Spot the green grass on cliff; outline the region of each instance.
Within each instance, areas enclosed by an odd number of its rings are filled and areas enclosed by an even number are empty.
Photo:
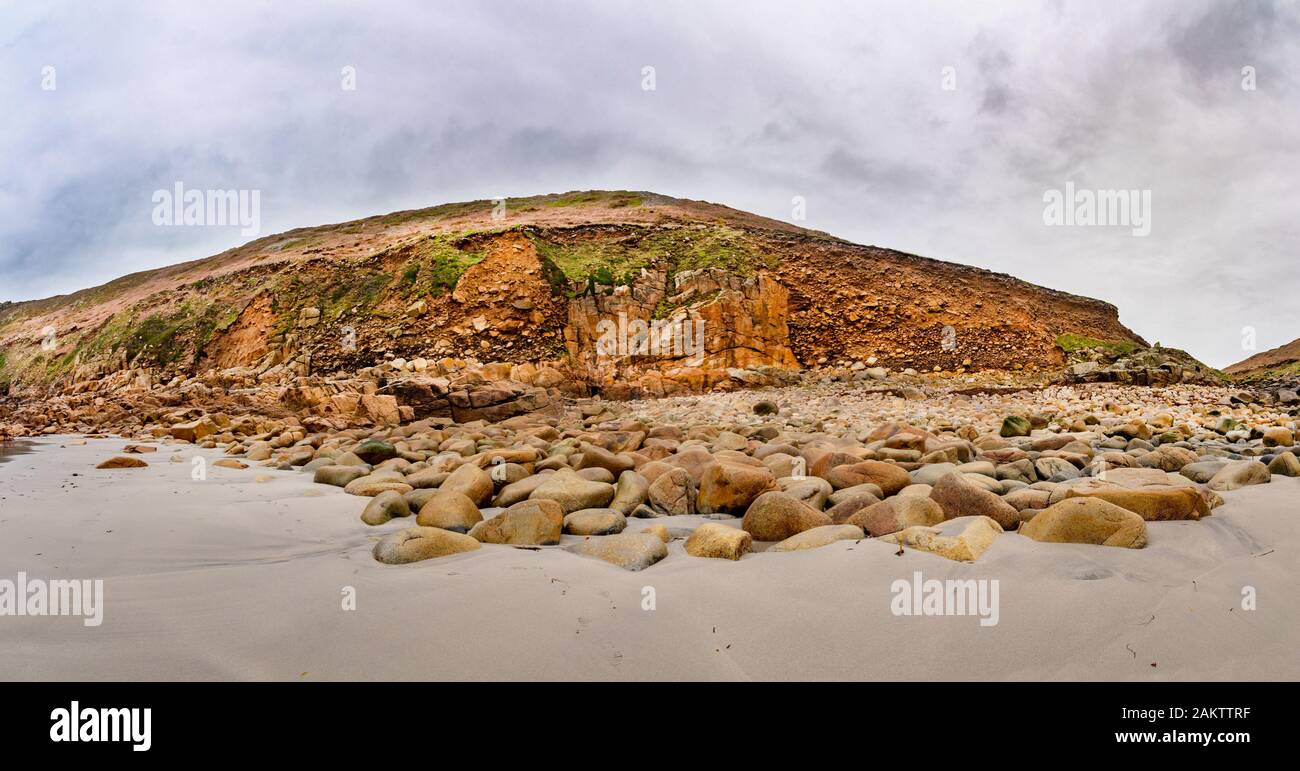
[[[1101,348],[1106,355],[1116,356],[1124,356],[1132,353],[1140,347],[1135,343],[1128,341],[1108,341],[1075,334],[1062,334],[1056,338],[1055,344],[1067,354],[1073,353],[1084,349]]]
[[[642,205],[642,198],[637,194],[625,191],[585,191],[563,194],[548,201],[549,196],[540,197],[542,204],[551,208],[604,204],[612,208],[636,207]],[[516,204],[533,205],[539,201],[535,199],[511,199],[507,201],[507,205]]]
[[[460,236],[453,237],[444,235],[431,237],[421,242],[414,256],[419,265],[419,270],[412,284],[419,290],[426,290],[436,295],[454,289],[461,275],[471,267],[484,259],[484,253],[462,250],[455,245]]]
[[[1224,378],[1229,378],[1237,382],[1248,383],[1277,379],[1288,379],[1300,376],[1300,361],[1293,361],[1288,363],[1265,369],[1257,370],[1238,375],[1225,375]]]
[[[665,266],[670,274],[690,270],[714,268],[745,276],[761,269],[775,267],[779,260],[775,254],[766,253],[743,231],[723,225],[705,225],[668,228],[634,228],[629,232],[601,237],[568,238],[562,233],[530,232],[531,237],[540,255],[558,267],[568,280],[582,283],[609,286],[633,284],[642,268]]]
[[[203,298],[189,300],[172,309],[145,310],[129,309],[118,313],[92,335],[80,339],[72,352],[48,362],[45,374],[47,379],[65,371],[79,355],[84,359],[114,354],[124,348],[128,362],[134,362],[139,355],[141,362],[162,366],[180,362],[189,354],[196,363],[206,347],[217,334],[228,328],[238,319],[240,308]]]

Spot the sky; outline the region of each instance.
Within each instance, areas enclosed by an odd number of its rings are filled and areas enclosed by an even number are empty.
[[[1300,336],[1300,3],[1286,1],[792,2],[669,0],[362,2],[0,2],[0,300],[35,299],[100,284],[127,273],[203,257],[250,240],[237,225],[158,225],[156,192],[175,188],[259,191],[260,235],[447,202],[585,189],[631,189],[716,202],[870,244],[981,267],[1117,305],[1122,322],[1143,336],[1221,367]],[[1088,223],[1082,200],[1125,190],[1118,209],[1102,207]],[[1064,201],[1075,217],[1054,219],[1050,201]]]

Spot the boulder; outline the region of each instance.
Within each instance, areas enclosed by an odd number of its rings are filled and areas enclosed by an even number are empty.
[[[742,519],[742,528],[751,534],[757,541],[780,541],[814,527],[833,524],[829,516],[813,509],[787,494],[775,491],[762,494],[750,506]]]
[[[1043,542],[1093,544],[1131,548],[1143,548],[1147,541],[1145,520],[1138,514],[1099,498],[1068,498],[1052,505],[1036,514],[1033,518],[1021,525],[1018,532],[1032,539]]]
[[[744,513],[752,502],[761,494],[775,487],[775,478],[765,466],[754,466],[728,462],[718,462],[708,467],[701,478],[696,501],[696,510],[705,515],[720,513],[738,515]]]
[[[1262,438],[1264,446],[1268,447],[1287,446],[1291,446],[1294,442],[1293,432],[1285,427],[1275,426],[1265,427],[1262,431]]]
[[[800,478],[788,477],[776,480],[779,489],[817,510],[822,510],[834,490],[831,484],[822,478],[808,476]]]
[[[313,482],[319,484],[325,484],[340,487],[344,487],[354,480],[367,476],[368,472],[363,468],[353,466],[331,465],[316,468],[313,477]]]
[[[559,543],[564,522],[564,510],[558,502],[550,499],[531,499],[512,506],[496,516],[477,523],[468,531],[470,536],[484,543],[520,545],[554,545]]]
[[[1208,489],[1218,491],[1231,491],[1246,486],[1270,482],[1271,473],[1266,465],[1256,460],[1242,460],[1230,462],[1214,474],[1207,484]]]
[[[1023,436],[1028,436],[1032,428],[1031,422],[1025,417],[1013,415],[1005,417],[1002,423],[998,434],[1003,438]]]
[[[869,483],[835,491],[829,495],[827,500],[833,507],[845,501],[864,495],[870,495],[878,500],[885,498],[883,491],[877,485]],[[900,491],[898,495],[910,494],[918,488],[924,488],[928,496],[929,485],[919,485],[913,484]]]
[[[883,537],[884,541],[898,544],[902,547],[926,551],[954,561],[976,561],[1004,530],[997,521],[985,516],[967,516],[948,520],[937,526],[914,526]]]
[[[148,463],[140,459],[124,456],[116,456],[102,462],[95,467],[98,469],[111,469],[140,468],[147,467]]]
[[[1060,481],[1077,478],[1081,475],[1079,469],[1071,463],[1063,458],[1052,456],[1043,456],[1034,461],[1033,465],[1038,478],[1053,481]]]
[[[411,512],[408,503],[401,493],[394,491],[385,491],[373,497],[367,504],[362,513],[361,518],[364,523],[374,526],[386,523],[394,517],[402,517],[409,516]]]
[[[1051,493],[1047,490],[1033,489],[1021,489],[1009,493],[1002,497],[1004,501],[1021,512],[1023,522],[1024,512],[1028,510],[1040,510],[1049,506]]]
[[[1268,464],[1267,468],[1270,473],[1290,477],[1300,476],[1300,460],[1293,452],[1287,451],[1281,453],[1273,458]]]
[[[686,553],[692,556],[706,558],[718,558],[738,560],[745,554],[751,551],[753,538],[750,533],[742,529],[715,522],[709,522],[701,525],[692,532],[685,545]]]
[[[565,514],[584,509],[606,507],[614,497],[615,489],[613,485],[587,480],[572,471],[563,470],[547,475],[547,480],[533,490],[529,497],[531,501],[543,499],[558,502]]]
[[[420,506],[416,521],[418,525],[435,527],[455,532],[466,533],[483,519],[482,514],[472,500],[462,493],[452,490],[438,490]]]
[[[640,474],[632,469],[620,473],[615,489],[615,495],[608,507],[618,511],[626,517],[631,515],[636,508],[647,500],[650,483]]]
[[[808,529],[790,537],[768,548],[767,552],[779,552],[798,551],[817,548],[842,540],[858,540],[865,537],[863,529],[855,524],[845,524],[839,525],[831,524]]]
[[[837,490],[863,484],[875,484],[882,490],[885,496],[893,495],[912,483],[912,478],[905,469],[896,464],[873,460],[867,460],[848,465],[843,465],[833,468],[827,473],[826,478]]]
[[[1231,461],[1221,458],[1203,460],[1186,465],[1178,471],[1181,475],[1195,482],[1204,484],[1210,481],[1218,471]]]
[[[373,552],[375,559],[385,564],[403,564],[470,551],[480,548],[478,541],[465,535],[435,528],[418,526],[388,534],[375,545]]]
[[[404,481],[417,489],[437,488],[445,482],[450,476],[451,472],[435,468],[424,468],[406,475]]]
[[[654,535],[666,544],[671,542],[673,538],[667,527],[661,524],[652,524],[637,532]]]
[[[693,479],[684,468],[671,468],[650,483],[648,490],[648,500],[652,508],[657,512],[671,516],[678,515],[690,515],[696,513],[696,492]]]
[[[859,527],[872,537],[878,537],[899,531],[914,526],[934,526],[944,521],[947,517],[942,507],[934,499],[908,496],[891,498],[865,507],[843,520],[848,524]]]
[[[932,485],[938,481],[941,477],[958,469],[957,464],[949,462],[942,462],[927,464],[911,472],[910,477],[914,483]]]
[[[201,441],[207,437],[217,433],[218,428],[212,420],[206,418],[202,418],[187,423],[183,423],[172,426],[169,431],[171,436],[179,440],[196,443]]]
[[[844,524],[860,511],[881,502],[877,497],[869,493],[863,493],[841,501],[825,511],[826,515],[831,518],[833,524]]]
[[[397,456],[397,450],[391,443],[376,439],[363,441],[351,452],[366,463],[372,466]]]
[[[1020,520],[1018,511],[995,494],[979,487],[958,472],[952,472],[940,478],[934,485],[929,497],[941,506],[946,519],[973,516],[984,516],[992,519],[1005,529],[1016,527]]]
[[[491,501],[494,490],[494,484],[489,474],[481,468],[472,463],[466,463],[453,470],[439,487],[440,490],[461,493],[471,500],[476,506],[483,506]]]
[[[1134,512],[1147,521],[1198,519],[1210,513],[1209,499],[1195,485],[1148,485],[1136,487],[1127,487],[1103,480],[1090,479],[1077,484],[1057,487],[1048,500],[1052,505],[1068,498],[1081,497],[1099,498]]]
[[[1138,460],[1138,465],[1146,468],[1157,469],[1168,472],[1175,472],[1190,464],[1197,462],[1199,457],[1194,451],[1169,444],[1162,444],[1157,449],[1142,456]]]
[[[502,488],[494,500],[493,505],[499,507],[507,507],[528,499],[529,495],[548,480],[549,474],[537,474],[515,482],[511,483]]]
[[[408,484],[388,478],[371,474],[355,479],[345,485],[343,490],[349,494],[366,497],[374,497],[385,491],[395,491],[404,495],[414,489]]]
[[[616,478],[609,470],[602,467],[589,467],[576,470],[577,475],[586,480],[610,484],[614,484]]]
[[[651,566],[666,557],[668,553],[667,547],[661,538],[653,534],[637,532],[585,538],[579,543],[566,547],[568,551],[583,556],[596,558],[630,571],[639,571]]]
[[[600,536],[621,533],[625,528],[627,523],[626,518],[622,513],[611,508],[593,508],[580,510],[567,514],[563,520],[563,532],[570,535],[583,536]]]
[[[632,458],[626,455],[617,455],[602,447],[585,442],[584,441],[580,446],[580,456],[576,465],[576,469],[602,468],[616,476],[627,470],[632,469],[635,464]]]
[[[1116,468],[1107,470],[1098,475],[1097,479],[1127,487],[1141,487],[1155,485],[1169,485],[1175,477],[1171,477],[1167,472],[1158,468]]]

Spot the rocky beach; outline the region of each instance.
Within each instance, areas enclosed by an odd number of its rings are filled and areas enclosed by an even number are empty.
[[[19,619],[0,628],[6,678],[64,679],[89,668],[103,678],[402,679],[1114,679],[1295,678],[1286,642],[1297,629],[1294,558],[1300,539],[1293,505],[1300,487],[1294,419],[1286,406],[1245,403],[1228,387],[1086,385],[963,395],[936,386],[878,387],[878,381],[826,378],[791,387],[632,402],[584,399],[497,421],[432,419],[392,427],[313,431],[294,420],[254,421],[219,413],[122,435],[48,435],[0,467],[0,562],[38,575],[105,578],[105,621],[93,631],[59,619]],[[919,579],[998,581],[999,606],[993,626],[968,615],[899,615],[892,585]],[[378,640],[409,652],[399,657],[374,649]],[[1243,591],[1259,601],[1243,609]]]

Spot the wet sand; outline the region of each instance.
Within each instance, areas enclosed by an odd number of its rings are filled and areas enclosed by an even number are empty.
[[[25,439],[12,439],[0,441],[0,464],[4,463],[13,457],[20,455],[26,454],[32,451],[32,441]]]

